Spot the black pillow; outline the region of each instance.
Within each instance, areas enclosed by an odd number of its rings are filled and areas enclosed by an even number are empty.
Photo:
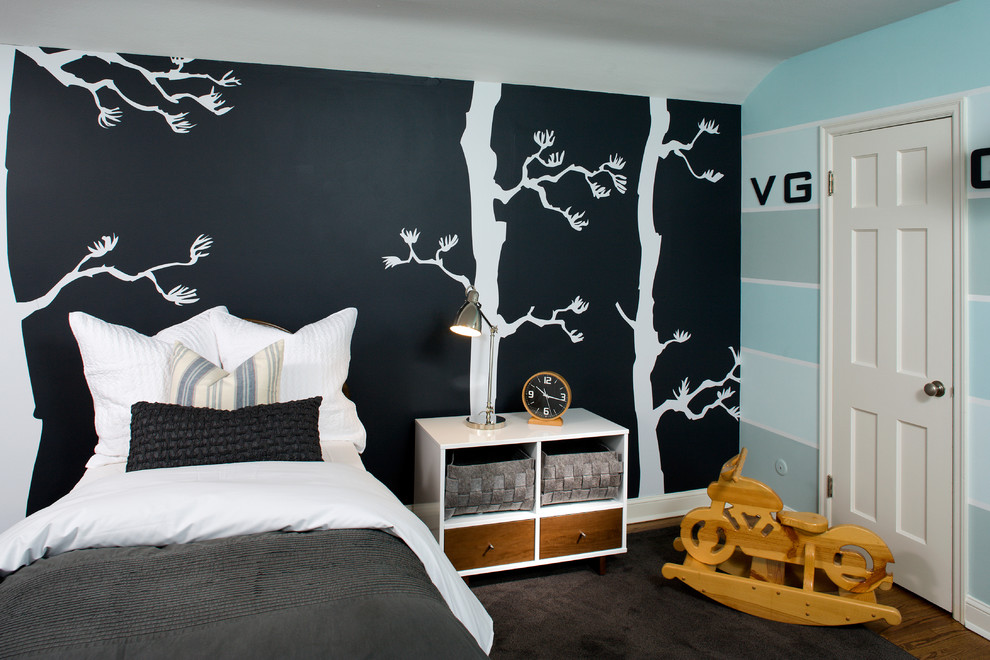
[[[131,406],[131,439],[126,471],[157,468],[255,461],[322,461],[322,453],[319,441],[319,410],[322,396],[297,401],[250,406],[234,410],[219,410],[162,403],[137,402]]]

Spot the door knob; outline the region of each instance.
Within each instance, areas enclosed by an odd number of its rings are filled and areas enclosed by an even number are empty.
[[[944,384],[938,380],[934,380],[931,382],[924,385],[924,392],[931,397],[943,397],[946,391]]]

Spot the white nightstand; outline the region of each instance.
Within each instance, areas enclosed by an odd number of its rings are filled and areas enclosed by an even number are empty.
[[[464,425],[464,416],[416,419],[416,466],[413,510],[427,525],[448,557],[463,576],[494,571],[586,558],[600,557],[599,570],[604,572],[605,556],[626,552],[626,477],[628,473],[628,430],[584,409],[572,409],[564,415],[563,425],[554,427],[529,424],[527,413],[508,413],[506,427],[493,431],[474,430]],[[444,517],[446,467],[453,452],[482,447],[505,447],[511,449],[513,445],[535,461],[535,500],[532,510],[488,512]],[[542,454],[548,443],[580,443],[593,439],[621,456],[622,479],[616,495],[607,499],[541,505]],[[551,454],[562,446],[549,448]]]

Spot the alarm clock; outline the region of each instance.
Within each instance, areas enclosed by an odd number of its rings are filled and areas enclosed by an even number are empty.
[[[557,373],[549,371],[540,371],[527,379],[522,389],[522,398],[524,407],[531,416],[528,423],[558,426],[562,424],[562,416],[570,406],[571,400],[571,390],[566,380]]]

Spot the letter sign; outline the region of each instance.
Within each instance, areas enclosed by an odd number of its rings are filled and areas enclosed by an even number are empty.
[[[751,178],[751,183],[753,187],[760,205],[760,206],[764,206],[766,203],[775,180],[775,176],[770,176],[767,182],[765,189],[761,190],[756,178]]]
[[[791,204],[810,202],[812,198],[812,175],[810,171],[791,172],[784,176],[784,203]],[[769,198],[776,176],[771,174],[762,190],[759,182],[755,177],[750,180],[760,206],[765,206]],[[795,183],[795,181],[805,181],[809,183]]]
[[[984,158],[990,157],[990,148],[981,148],[973,151],[971,155],[971,184],[973,188],[980,189],[985,189],[990,188],[990,172],[984,172],[983,164]]]
[[[810,183],[803,183],[792,187],[792,182],[797,179],[798,180],[810,181],[813,177],[809,171],[790,173],[785,176],[784,202],[789,203],[801,203],[811,201],[812,196]],[[794,194],[795,189],[800,194]]]

